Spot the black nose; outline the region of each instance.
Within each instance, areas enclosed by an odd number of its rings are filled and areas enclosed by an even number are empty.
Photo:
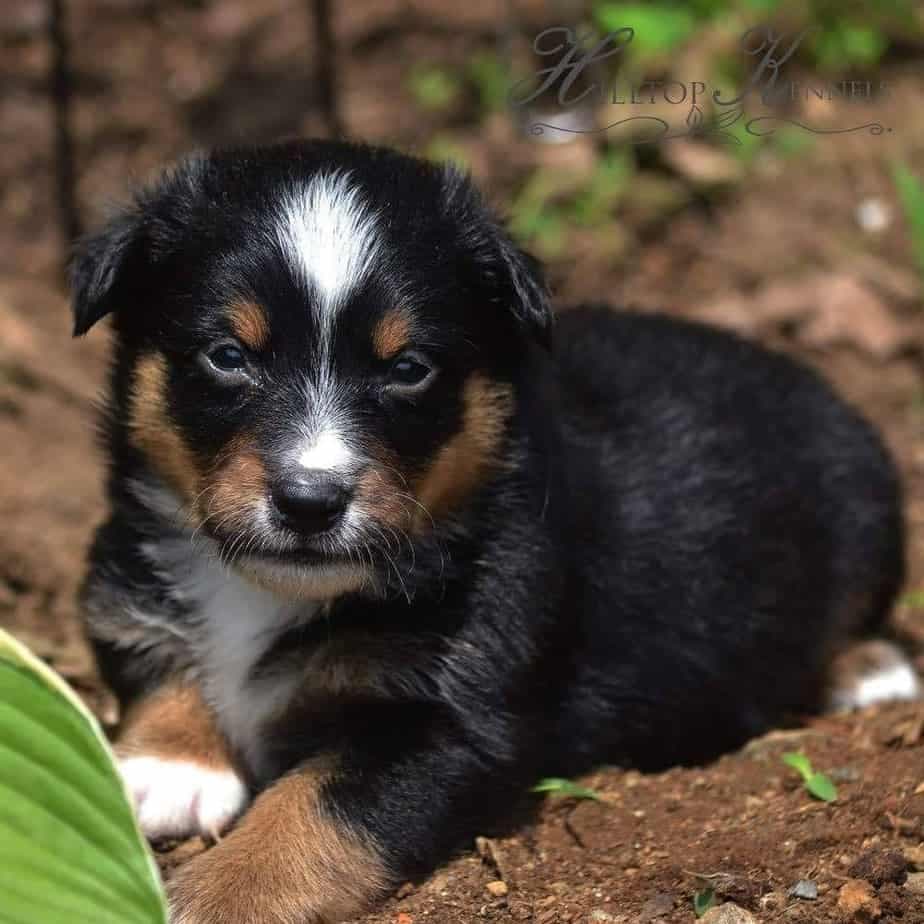
[[[318,474],[287,479],[276,486],[273,492],[273,501],[288,527],[304,535],[313,535],[331,529],[344,514],[352,493],[343,483],[329,476]]]

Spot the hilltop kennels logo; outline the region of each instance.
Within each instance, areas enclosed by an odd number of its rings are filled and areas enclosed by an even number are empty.
[[[552,27],[538,34],[532,46],[538,56],[556,59],[555,63],[517,82],[508,93],[513,106],[526,107],[555,90],[558,104],[565,109],[588,103],[633,106],[666,104],[689,107],[682,129],[672,129],[668,121],[656,115],[630,115],[596,128],[566,127],[546,121],[531,121],[530,130],[537,136],[546,132],[573,133],[606,133],[628,124],[651,126],[641,138],[634,136],[635,143],[652,143],[675,137],[716,136],[740,145],[743,141],[728,129],[738,122],[746,133],[759,137],[772,134],[783,124],[816,134],[841,134],[865,131],[875,136],[890,130],[877,121],[837,128],[819,128],[772,113],[746,117],[745,102],[756,97],[768,109],[799,100],[872,100],[888,91],[885,83],[867,80],[842,80],[828,83],[804,84],[782,79],[782,68],[791,59],[807,35],[808,29],[789,39],[766,24],[749,29],[740,40],[741,49],[754,63],[745,87],[734,97],[726,97],[721,89],[712,89],[707,81],[646,80],[634,85],[627,83],[604,83],[594,79],[602,62],[625,53],[636,32],[627,27],[600,37],[590,33],[581,35],[568,27]],[[702,105],[711,104],[715,118],[705,118]]]

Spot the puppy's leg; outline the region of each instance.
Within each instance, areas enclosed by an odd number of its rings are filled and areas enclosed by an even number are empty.
[[[172,924],[317,924],[350,918],[387,891],[391,881],[381,847],[364,830],[352,826],[327,803],[322,790],[331,776],[323,764],[311,763],[280,779],[259,796],[236,828],[218,845],[181,868],[168,885]]]
[[[351,737],[351,744],[330,761],[305,761],[266,789],[223,841],[179,869],[168,885],[174,924],[325,924],[354,917],[397,885],[444,860],[453,848],[475,834],[479,826],[526,788],[522,776],[467,740],[463,730],[447,735],[444,727],[425,732],[426,741],[408,734],[407,716],[398,715],[365,724],[365,735]]]
[[[197,834],[215,838],[240,814],[247,802],[247,789],[232,766],[226,746],[198,689],[188,684],[167,684],[130,709],[115,748],[122,774],[134,803],[142,831],[151,840],[189,837]]]

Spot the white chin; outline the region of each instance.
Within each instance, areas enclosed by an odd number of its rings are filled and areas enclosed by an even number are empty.
[[[309,565],[271,561],[254,557],[250,558],[244,557],[234,563],[234,568],[247,579],[266,589],[283,596],[302,599],[325,600],[361,590],[364,586],[371,587],[373,583],[373,575],[367,567],[342,563]]]

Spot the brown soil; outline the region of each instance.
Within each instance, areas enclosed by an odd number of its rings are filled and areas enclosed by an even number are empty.
[[[720,899],[733,901],[764,922],[924,921],[924,888],[913,873],[924,864],[924,707],[897,706],[811,721],[801,730],[773,734],[708,767],[648,775],[607,769],[584,781],[602,794],[603,802],[546,802],[534,820],[506,838],[482,842],[422,884],[408,885],[365,924],[497,922],[693,922],[693,894],[711,883]],[[550,272],[561,302],[604,298],[724,322],[807,359],[835,381],[884,431],[906,475],[911,589],[924,587],[924,390],[921,379],[924,316],[900,220],[878,236],[861,232],[852,216],[861,197],[880,196],[895,209],[883,153],[912,158],[922,132],[898,117],[915,111],[922,80],[896,63],[887,75],[895,89],[886,107],[901,128],[884,140],[854,137],[820,142],[799,160],[763,159],[734,193],[638,224],[620,259],[591,232],[578,232]],[[116,713],[97,681],[75,619],[74,595],[89,535],[102,514],[102,464],[94,444],[94,400],[106,369],[104,336],[71,343],[54,209],[49,108],[44,92],[48,54],[38,23],[44,4],[15,0],[10,20],[0,27],[0,70],[11,91],[0,105],[0,553],[0,621],[59,669],[109,722]],[[80,200],[90,216],[154,166],[194,145],[319,130],[304,4],[277,0],[190,5],[74,1],[73,12],[78,88],[75,116]],[[406,89],[406,61],[455,60],[491,37],[494,4],[416,4],[433,15],[408,16],[402,3],[366,0],[341,13],[337,31],[350,59],[344,68],[344,115],[352,133],[420,148],[440,121],[416,114]],[[564,156],[520,141],[502,121],[457,129],[481,181],[503,202],[531,165]],[[781,761],[782,752],[801,748],[838,781],[841,796],[833,806],[813,801]],[[924,614],[909,603],[896,609],[896,631],[919,655],[924,652]],[[799,879],[818,886],[814,901],[786,895]],[[524,18],[534,14],[536,4],[522,4]]]

